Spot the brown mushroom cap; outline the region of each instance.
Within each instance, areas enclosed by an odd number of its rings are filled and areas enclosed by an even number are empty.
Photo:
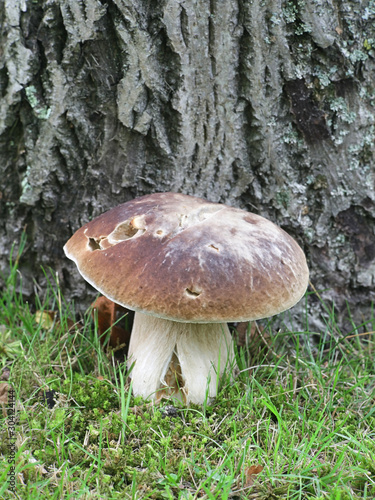
[[[64,247],[66,255],[75,262],[81,274],[93,287],[115,302],[125,307],[174,321],[198,323],[215,323],[252,320],[271,316],[288,309],[301,299],[308,285],[308,270],[304,253],[292,237],[267,219],[242,210],[177,193],[157,193],[138,198],[118,206],[86,224],[74,234]]]

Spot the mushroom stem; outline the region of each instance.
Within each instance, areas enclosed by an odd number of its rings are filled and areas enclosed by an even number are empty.
[[[136,311],[130,343],[128,364],[129,368],[135,363],[129,376],[132,378],[134,395],[146,398],[152,397],[158,401],[163,397],[175,397],[187,403],[203,403],[206,397],[213,398],[217,393],[218,383],[226,368],[234,363],[233,341],[230,333],[227,324],[215,323],[204,324],[196,323],[183,323],[162,319]]]

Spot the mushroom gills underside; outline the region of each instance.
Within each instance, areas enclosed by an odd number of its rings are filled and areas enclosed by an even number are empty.
[[[235,360],[232,338],[227,325],[218,323],[212,324],[183,323],[162,319],[136,311],[129,348],[128,367],[132,369],[130,374],[134,395],[155,399],[159,402],[163,397],[176,398],[186,403],[203,403],[206,397],[211,398],[215,397],[217,393],[218,383],[224,372],[232,373]]]

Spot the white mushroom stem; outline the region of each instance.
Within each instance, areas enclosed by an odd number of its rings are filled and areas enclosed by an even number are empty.
[[[149,315],[137,312],[134,321],[129,348],[128,368],[134,365],[130,374],[133,384],[134,395],[159,400],[163,397],[173,396],[187,403],[191,402],[199,404],[203,403],[206,397],[211,398],[216,396],[220,378],[226,370],[231,373],[234,363],[233,341],[227,325],[218,323],[203,324],[195,323],[183,323],[162,319]]]

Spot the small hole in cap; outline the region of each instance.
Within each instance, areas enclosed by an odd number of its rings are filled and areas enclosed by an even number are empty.
[[[192,298],[194,298],[198,297],[201,293],[200,291],[195,291],[191,289],[188,288],[185,290],[186,294],[187,295]]]
[[[88,238],[88,246],[91,251],[100,250],[102,250],[102,248],[100,245],[100,239],[90,238],[92,237]]]
[[[137,216],[133,218],[120,223],[116,227],[108,236],[108,242],[112,245],[131,239],[136,236],[141,236],[146,230],[143,219],[143,216]]]

